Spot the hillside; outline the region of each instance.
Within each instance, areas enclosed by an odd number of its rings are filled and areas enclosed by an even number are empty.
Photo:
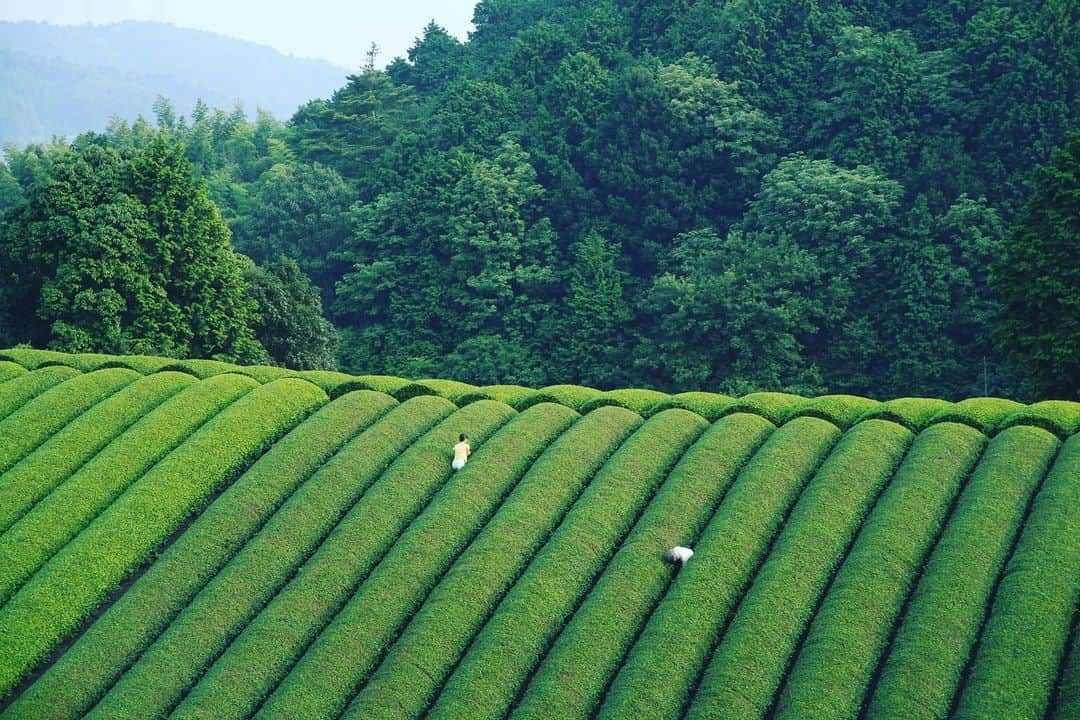
[[[199,98],[210,106],[231,110],[238,101],[250,113],[261,107],[281,119],[289,118],[299,106],[314,97],[327,96],[344,80],[348,71],[326,62],[288,57],[267,46],[214,34],[157,23],[131,21],[101,26],[59,26],[30,22],[0,22],[0,143],[23,144],[46,141],[54,135],[72,137],[89,130],[102,131],[112,116],[131,121],[139,115],[153,118],[153,103],[158,94],[169,98],[180,114],[189,114]]]
[[[1080,643],[1076,639],[1080,580],[1080,403],[1051,401],[1028,405],[992,398],[947,401],[753,393],[738,399],[710,393],[488,386],[136,356],[76,355],[16,348],[0,355],[0,718],[681,718],[1080,718]],[[464,431],[476,450],[463,470],[452,474],[447,451]],[[680,543],[696,551],[681,571],[661,561],[664,550]]]

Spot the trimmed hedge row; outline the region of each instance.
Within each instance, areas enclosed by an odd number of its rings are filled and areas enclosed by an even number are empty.
[[[878,420],[861,423],[845,434],[800,498],[713,655],[690,706],[687,718],[749,718],[762,716],[768,708],[819,600],[881,488],[888,482],[911,442],[912,434],[900,425]]]
[[[813,622],[781,694],[774,717],[793,720],[820,718],[824,720],[853,719],[858,716],[864,695],[910,588],[946,517],[950,504],[980,456],[986,441],[982,434],[967,426],[949,423],[932,426],[917,437],[902,466],[875,506],[835,578]]]
[[[806,400],[803,396],[779,392],[757,392],[744,395],[726,408],[725,414],[740,412],[755,414],[761,416],[778,426],[784,423],[791,418],[794,410]]]
[[[445,481],[450,471],[446,452],[463,430],[479,445],[514,414],[505,405],[485,403],[452,413],[408,448],[363,495],[291,581],[241,633],[174,712],[174,717],[247,717],[286,674],[305,649],[347,601],[362,580]],[[441,404],[453,409],[448,400],[427,396],[406,401],[405,407]]]
[[[93,354],[74,354],[57,351],[28,348],[13,348],[0,352],[0,359],[14,362],[31,371],[49,366],[45,363],[51,363],[55,366],[62,365],[81,371],[96,369],[101,364],[110,360],[116,360],[116,356]]]
[[[458,397],[457,401],[461,406],[482,399],[489,399],[505,403],[515,408],[526,398],[535,392],[532,388],[516,385],[488,385],[483,386],[472,392],[465,393]]]
[[[588,414],[555,441],[531,468],[486,527],[441,580],[343,717],[350,718],[415,718],[422,714],[475,635],[530,559],[564,515],[583,488],[628,435],[641,424],[641,418],[631,411],[612,407]]]
[[[1030,425],[1040,427],[1053,433],[1063,440],[1080,431],[1080,403],[1071,401],[1049,400],[1022,407],[1004,418],[997,430],[1001,430],[1018,425]]]
[[[701,417],[687,411],[671,410],[655,416],[642,425],[603,466],[499,605],[444,686],[427,718],[502,718],[531,671],[541,662],[544,653],[638,517],[684,452],[704,431],[706,424]]]
[[[26,456],[80,415],[142,376],[133,371],[121,369],[109,369],[75,377],[46,391],[0,421],[0,474],[5,473]],[[0,520],[0,530],[5,529],[11,521]]]
[[[878,407],[880,403],[869,398],[850,395],[825,395],[808,399],[797,405],[791,412],[791,417],[800,417],[804,416],[817,417],[828,421],[843,430],[847,430],[864,416]]]
[[[677,720],[722,630],[787,513],[801,491],[841,434],[831,423],[815,418],[798,418],[777,429],[743,469],[701,535],[693,558],[679,573],[669,591],[652,615],[612,684],[597,717],[606,720],[641,717],[659,720]]]
[[[520,411],[541,403],[549,402],[564,405],[580,412],[586,403],[600,395],[601,391],[596,389],[577,385],[562,384],[549,386],[536,390],[531,394],[520,401],[515,407]]]
[[[34,398],[61,383],[79,375],[79,371],[65,367],[51,367],[40,370],[31,371],[10,380],[0,385],[0,420],[4,419]]]
[[[953,407],[953,403],[945,400],[930,398],[900,398],[879,403],[876,407],[870,409],[860,417],[859,421],[878,419],[890,421],[903,425],[914,432],[920,432],[930,426],[935,417],[941,416]]]
[[[121,491],[193,430],[196,423],[203,422],[246,389],[230,393],[219,385],[212,394],[202,393],[199,404],[190,403],[196,396],[186,397],[169,440],[161,437],[159,432],[148,434],[133,429],[131,437],[123,437],[123,433],[197,380],[181,373],[163,373],[140,378],[86,412],[6,473],[0,490],[0,529],[7,529],[0,537],[0,604],[61,547],[117,496]]]
[[[1062,673],[1053,706],[1052,720],[1074,720],[1080,716],[1080,625],[1074,617],[1071,641],[1072,646],[1068,656],[1063,659]],[[1080,608],[1076,612],[1080,615]]]
[[[355,392],[326,405],[283,438],[220,495],[170,547],[133,583],[48,671],[23,693],[2,717],[7,718],[33,717],[45,720],[73,720],[82,716],[235,553],[254,535],[285,500],[352,437],[376,420],[394,401],[379,393]],[[232,378],[251,386],[249,378],[225,376],[201,382],[202,386]]]
[[[984,617],[984,611],[1031,496],[1059,445],[1055,437],[1040,428],[1018,427],[1001,432],[988,447],[948,521],[939,542],[931,554],[885,662],[881,676],[869,704],[869,716],[876,718],[944,718],[949,712],[968,657]]]
[[[178,525],[219,487],[226,483],[285,432],[328,399],[324,392],[307,382],[284,379],[254,389],[201,428],[180,448],[164,459],[98,517],[90,527],[49,561],[0,611],[0,695],[4,695],[53,648],[82,622],[128,574],[135,570]]]
[[[664,551],[676,545],[692,545],[740,469],[775,429],[771,423],[755,415],[736,414],[718,421],[684,454],[560,636],[536,672],[512,717],[520,720],[549,718],[590,718],[638,632],[675,575],[674,567],[662,561]]]
[[[618,389],[604,392],[584,403],[580,411],[584,414],[601,407],[608,406],[617,406],[629,409],[640,414],[648,414],[652,407],[669,398],[668,394],[653,390],[645,389]]]
[[[648,416],[670,409],[680,408],[697,413],[710,422],[714,422],[722,417],[727,408],[736,401],[729,396],[721,394],[691,391],[668,396],[648,409]]]
[[[988,397],[970,398],[954,403],[950,407],[945,408],[931,419],[931,423],[954,422],[971,426],[987,435],[992,435],[999,427],[1006,417],[1025,406],[1017,402],[1007,399]]]
[[[450,403],[431,397],[423,402],[407,403],[394,408],[352,440],[308,480],[299,486],[266,524],[204,588],[113,687],[88,716],[114,720],[164,716],[181,700],[185,691],[192,686],[212,662],[293,576],[300,566],[332,530],[344,513],[416,438],[450,412]],[[384,396],[381,410],[388,409],[393,400]]]
[[[991,614],[979,640],[979,648],[955,713],[956,720],[983,718],[1043,719],[1047,713],[1059,667],[1063,659],[1080,586],[1080,434],[1065,443],[1037,495],[1019,541],[997,589]]]
[[[13,362],[5,360],[0,360],[0,383],[1,383],[24,374],[28,371],[22,366]]]
[[[265,703],[256,717],[318,718],[336,714],[346,707],[386,650],[446,570],[496,510],[500,502],[546,447],[579,417],[576,413],[560,405],[546,404],[516,416],[476,450],[467,465],[449,480],[426,508],[398,538],[349,601],[306,652],[272,696]]]

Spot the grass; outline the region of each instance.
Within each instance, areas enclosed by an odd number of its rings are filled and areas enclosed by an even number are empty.
[[[1000,433],[987,448],[928,561],[891,648],[869,706],[870,717],[908,719],[945,717],[949,712],[996,581],[1031,496],[1060,444],[1049,432],[1033,427],[1016,427]]]
[[[746,594],[705,671],[689,709],[687,718],[737,718],[760,717],[767,711],[804,630],[812,618],[818,599],[827,587],[833,570],[843,561],[844,554],[881,488],[888,482],[911,442],[911,433],[901,426],[883,421],[867,421],[845,434],[797,503],[769,555]]]
[[[858,715],[863,697],[905,599],[957,493],[984,448],[985,436],[966,426],[951,423],[935,425],[917,437],[904,462],[871,513],[818,611],[781,695],[774,717],[781,719],[855,719]]]

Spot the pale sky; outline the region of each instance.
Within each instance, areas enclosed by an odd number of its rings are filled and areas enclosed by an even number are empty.
[[[464,42],[472,27],[472,13],[478,0],[392,0],[381,2],[365,0],[162,0],[0,0],[0,21],[37,20],[61,25],[108,24],[125,20],[152,20],[189,28],[214,32],[271,46],[287,55],[323,59],[352,71],[361,68],[368,47],[374,40],[382,50],[377,64],[384,65],[396,56],[404,56],[429,21],[433,20]]]

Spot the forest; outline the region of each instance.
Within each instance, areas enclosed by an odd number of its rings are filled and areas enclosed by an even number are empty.
[[[1080,380],[1080,5],[1070,0],[902,1],[846,0],[481,0],[467,43],[430,23],[407,54],[379,70],[378,51],[329,98],[306,102],[287,122],[198,104],[185,116],[161,97],[153,118],[113,122],[106,132],[7,150],[0,172],[0,346],[30,345],[64,351],[162,355],[537,387],[555,383],[745,394],[756,390],[896,396],[1077,398]]]

